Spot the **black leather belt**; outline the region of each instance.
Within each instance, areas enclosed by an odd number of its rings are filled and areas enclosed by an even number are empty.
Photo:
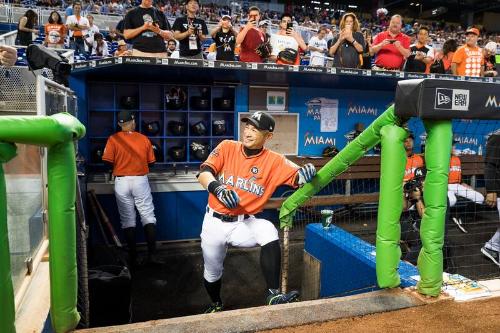
[[[219,219],[224,222],[237,222],[239,217],[240,216],[228,215],[220,214],[212,210],[212,216]],[[251,216],[247,214],[243,214],[245,220]],[[206,209],[207,213],[211,212],[210,211],[210,209],[208,206]]]

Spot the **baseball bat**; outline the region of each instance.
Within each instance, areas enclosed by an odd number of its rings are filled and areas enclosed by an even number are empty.
[[[91,195],[89,190],[87,193],[88,203],[91,209],[93,214],[95,217],[97,221],[97,225],[98,225],[105,244],[107,248],[111,247],[109,242],[108,237],[105,232],[99,216],[96,204],[93,197]]]
[[[288,226],[284,228],[283,245],[283,250],[282,271],[282,279],[281,288],[283,293],[286,293],[288,288],[288,279],[289,257],[289,228]]]
[[[114,242],[117,247],[122,248],[122,245],[108,217],[105,212],[96,196],[94,189],[90,189],[92,190],[89,190],[90,194],[95,202],[98,213],[101,219],[100,218],[101,221],[108,230],[111,235]]]

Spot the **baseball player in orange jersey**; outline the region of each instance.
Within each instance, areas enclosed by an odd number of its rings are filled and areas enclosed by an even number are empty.
[[[271,305],[295,301],[299,295],[296,290],[285,294],[279,292],[281,261],[281,249],[277,230],[271,222],[253,215],[262,211],[265,204],[279,185],[286,185],[297,187],[311,181],[317,171],[312,164],[307,164],[300,168],[282,155],[264,148],[264,143],[272,138],[275,127],[275,122],[272,116],[264,112],[255,112],[251,117],[241,119],[245,123],[242,142],[227,140],[220,143],[212,152],[200,168],[199,182],[209,193],[208,204],[202,227],[201,242],[204,261],[204,283],[212,303],[205,313],[223,311],[223,304],[220,294],[223,265],[228,245],[239,247],[248,247],[261,246],[260,262],[267,287],[266,296],[266,303]]]
[[[136,263],[136,242],[135,237],[136,218],[135,207],[139,212],[144,229],[148,247],[148,262],[154,264],[162,263],[156,257],[156,221],[151,191],[148,180],[149,166],[155,162],[155,158],[151,142],[147,137],[135,131],[136,124],[134,113],[127,111],[121,111],[118,115],[118,124],[121,128],[120,132],[113,134],[108,140],[101,160],[113,164],[113,174],[115,178],[115,194],[122,227],[129,249],[129,261],[133,267]]]
[[[424,169],[424,161],[422,157],[418,155],[413,152],[414,140],[414,135],[410,132],[408,136],[404,142],[404,147],[406,152],[407,158],[404,177],[403,182],[404,184],[411,180],[415,178],[415,171],[418,169]],[[422,194],[420,189],[416,188],[411,194],[404,193],[404,200],[403,209],[405,210],[413,208],[412,202],[415,202],[415,206],[421,218],[425,209],[424,204],[422,200]]]

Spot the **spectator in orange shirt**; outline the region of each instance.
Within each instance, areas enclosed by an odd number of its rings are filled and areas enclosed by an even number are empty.
[[[480,33],[477,28],[469,28],[466,32],[466,44],[458,48],[453,57],[451,67],[453,75],[464,76],[483,76],[484,70],[483,68],[484,62],[483,54],[481,50],[477,45],[478,40]]]
[[[67,30],[65,25],[63,23],[62,19],[60,15],[57,11],[52,11],[48,19],[48,23],[46,23],[44,27],[45,35],[45,45],[50,48],[64,48],[64,42]]]

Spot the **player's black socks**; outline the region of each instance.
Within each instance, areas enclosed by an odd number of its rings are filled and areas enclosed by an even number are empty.
[[[144,226],[145,237],[146,239],[148,248],[148,252],[150,255],[156,253],[156,231],[155,224],[153,223],[149,223],[145,225]]]
[[[264,277],[266,281],[267,289],[279,289],[280,285],[281,256],[281,249],[280,245],[279,240],[275,240],[261,247],[260,262]]]
[[[134,266],[136,265],[136,242],[135,227],[131,227],[129,228],[124,228],[123,230],[127,244],[128,248],[129,258],[129,265]]]
[[[221,282],[222,278],[214,282],[208,282],[205,278],[204,280],[204,284],[208,294],[211,299],[212,302],[215,303],[217,302],[222,303],[221,296],[220,297],[221,286]]]

